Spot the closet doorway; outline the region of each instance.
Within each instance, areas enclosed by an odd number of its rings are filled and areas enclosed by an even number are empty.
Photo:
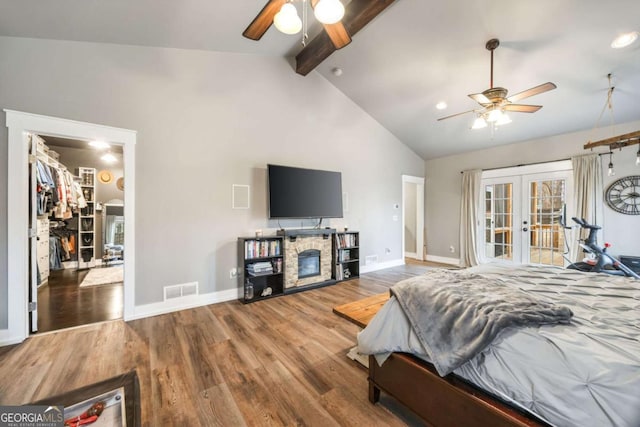
[[[30,160],[36,160],[30,157],[30,138],[32,134],[88,141],[95,140],[110,141],[123,147],[124,173],[127,178],[124,194],[124,239],[126,250],[124,255],[123,302],[123,317],[125,321],[134,319],[135,273],[135,155],[136,131],[10,110],[5,109],[8,132],[8,193],[7,198],[10,209],[7,210],[8,269],[7,306],[7,329],[0,330],[0,345],[7,345],[21,342],[30,335],[32,323],[37,327],[38,309],[37,304],[30,304],[30,298],[37,297],[38,291],[30,286],[37,283],[31,271],[38,272],[31,262],[35,262],[37,257],[30,258],[30,253],[37,253],[35,227],[25,225],[30,223],[30,202],[29,198]],[[85,262],[82,257],[79,262]]]
[[[404,175],[402,177],[402,192],[403,206],[402,227],[403,231],[402,244],[405,258],[410,258],[420,260],[424,260],[424,178]]]
[[[124,245],[124,171],[122,146],[101,141],[90,141],[31,134],[31,153],[36,162],[31,164],[30,194],[32,225],[36,230],[35,250],[31,249],[32,262],[31,279],[36,281],[37,299],[31,298],[37,302],[37,310],[31,313],[30,332],[47,332],[104,321],[123,318]]]

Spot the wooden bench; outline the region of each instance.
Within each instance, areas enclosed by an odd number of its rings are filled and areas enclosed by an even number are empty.
[[[333,312],[338,315],[363,328],[367,326],[369,322],[383,305],[388,301],[390,296],[389,292],[384,292],[386,293],[379,294],[349,303],[334,307]]]

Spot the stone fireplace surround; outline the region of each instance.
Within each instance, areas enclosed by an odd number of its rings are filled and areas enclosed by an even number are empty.
[[[320,284],[332,281],[332,242],[331,237],[336,230],[334,229],[305,229],[301,230],[280,230],[277,234],[285,236],[284,243],[284,257],[285,261],[284,280],[284,290],[292,290]],[[303,278],[298,278],[298,254],[311,249],[320,250],[320,275]]]

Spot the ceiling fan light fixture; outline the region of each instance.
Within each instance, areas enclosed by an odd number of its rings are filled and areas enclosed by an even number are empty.
[[[335,24],[343,18],[345,11],[344,5],[338,0],[319,0],[314,9],[314,15],[318,21],[324,24]]]
[[[274,17],[273,23],[280,32],[290,35],[296,34],[300,32],[302,28],[302,22],[297,13],[297,10],[293,4],[289,3],[285,3]]]
[[[484,118],[480,116],[475,119],[473,125],[472,124],[472,129],[479,129],[487,127],[487,123]]]
[[[502,113],[500,118],[494,123],[498,126],[500,126],[505,125],[511,123],[512,121],[508,114],[504,113]]]
[[[621,34],[615,38],[611,44],[611,48],[618,49],[623,48],[628,46],[635,42],[639,38],[639,34],[636,30],[628,33]]]
[[[487,115],[486,120],[487,122],[492,123],[497,122],[502,118],[503,114],[501,110],[497,108],[490,110]]]

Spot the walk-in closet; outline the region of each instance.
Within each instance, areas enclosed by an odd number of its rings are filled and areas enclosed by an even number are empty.
[[[33,134],[30,138],[30,183],[29,187],[31,283],[29,288],[31,333],[40,333],[121,318],[123,314],[124,258],[124,171],[122,150],[120,146],[99,141],[84,141]]]

